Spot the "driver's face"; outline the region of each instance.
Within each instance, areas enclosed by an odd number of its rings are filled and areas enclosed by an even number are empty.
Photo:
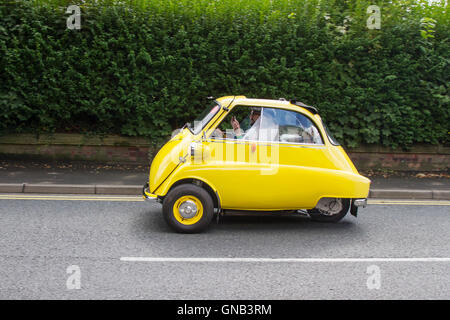
[[[252,123],[256,122],[259,117],[260,117],[260,112],[251,111],[250,118],[250,119]]]

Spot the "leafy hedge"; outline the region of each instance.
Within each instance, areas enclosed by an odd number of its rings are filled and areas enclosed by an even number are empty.
[[[66,29],[67,6],[76,2],[64,0],[42,1],[11,1],[0,5],[0,132],[70,132],[115,133],[132,136],[147,136],[156,141],[165,138],[173,129],[194,118],[203,108],[205,97],[239,94],[262,98],[296,97],[305,102],[317,106],[334,134],[344,145],[375,144],[397,147],[407,147],[417,143],[449,143],[449,30],[450,22],[448,10],[444,5],[428,5],[427,1],[375,1],[381,8],[381,30],[368,30],[366,9],[373,1],[263,0],[233,0],[83,1],[80,30]],[[344,21],[347,16],[352,18],[345,29]]]

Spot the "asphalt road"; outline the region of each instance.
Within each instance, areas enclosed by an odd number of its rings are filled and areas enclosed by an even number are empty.
[[[207,233],[189,235],[173,233],[163,222],[160,204],[144,202],[135,197],[127,198],[96,197],[94,202],[90,196],[30,196],[26,199],[13,199],[16,195],[0,195],[0,299],[450,299],[450,201],[445,205],[373,204],[361,211],[358,218],[349,215],[338,224],[315,223],[301,216],[244,216],[225,217],[218,225],[214,221]],[[140,257],[147,261],[134,261]]]

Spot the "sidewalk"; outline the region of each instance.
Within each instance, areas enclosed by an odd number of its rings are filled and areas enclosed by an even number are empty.
[[[109,194],[132,195],[141,195],[143,185],[148,181],[149,166],[113,165],[107,165],[92,163],[64,163],[56,162],[48,163],[32,162],[0,161],[0,193],[56,193],[79,194]],[[379,176],[373,176],[369,177],[372,181],[369,198],[395,199],[427,199],[450,200],[450,177],[437,177],[431,178],[427,177],[419,178],[412,175],[404,177],[393,176],[386,178]]]

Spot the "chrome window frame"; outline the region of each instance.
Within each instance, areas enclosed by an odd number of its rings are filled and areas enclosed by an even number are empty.
[[[272,141],[262,141],[250,140],[234,139],[212,138],[208,138],[204,141],[206,142],[215,143],[223,143],[246,144],[253,144],[253,143],[264,146],[271,146],[275,144],[278,145],[285,147],[295,147],[312,148],[316,147],[320,149],[322,149],[326,146],[324,143],[320,144],[308,143],[296,143],[292,142]]]

